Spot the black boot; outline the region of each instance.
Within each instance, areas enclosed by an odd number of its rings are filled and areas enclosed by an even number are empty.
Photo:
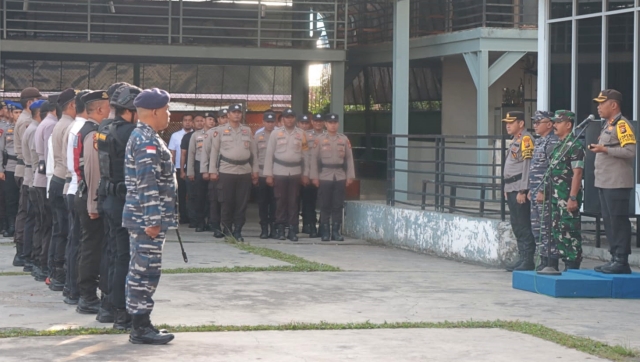
[[[607,274],[631,274],[631,270],[628,261],[628,255],[616,255],[614,263],[609,266],[604,266],[601,268],[601,272]]]
[[[115,321],[114,319],[113,329],[120,330],[130,330],[132,326],[132,318],[130,314],[125,310],[127,309],[116,309],[115,312]]]
[[[174,335],[163,331],[159,331],[153,327],[150,321],[149,314],[144,314],[140,315],[132,315],[132,329],[130,333],[129,341],[134,344],[144,344],[161,345],[169,343],[170,341],[174,339]]]
[[[537,270],[537,274],[544,275],[559,275],[563,274],[559,271],[559,259],[555,258],[545,258],[547,262],[547,263],[543,269],[539,270]]]
[[[205,224],[201,222],[196,225],[196,229],[195,232],[202,232],[206,231],[206,229]]]
[[[37,273],[34,277],[35,281],[40,282],[46,282],[47,279],[49,274],[49,270],[47,266],[39,268],[39,273]]]
[[[30,259],[25,258],[25,265],[23,268],[23,272],[33,272],[33,268],[34,266]]]
[[[604,267],[608,267],[615,263],[615,257],[612,253],[610,261],[603,265],[598,266],[594,267],[594,270],[598,272],[602,272],[602,268]]]
[[[536,271],[540,271],[547,267],[548,262],[548,258],[543,256],[541,256],[540,259],[540,264],[536,267]]]
[[[314,224],[310,224],[309,237],[312,238],[317,238],[318,236],[318,232],[316,227],[316,223],[312,223]]]
[[[320,228],[321,236],[321,241],[330,241],[330,227],[328,223],[326,224],[321,224]]]
[[[9,219],[8,221],[8,225],[7,229],[3,234],[4,237],[13,237],[15,233],[15,219]]]
[[[235,228],[233,232],[233,236],[237,241],[244,242],[244,239],[241,234],[242,226],[235,226]]]
[[[270,233],[269,234],[269,238],[273,239],[277,239],[277,233],[276,228],[274,223],[270,223],[269,226]]]
[[[53,291],[63,291],[64,289],[65,282],[66,278],[66,274],[64,268],[60,267],[56,267],[55,269],[54,267],[54,275],[49,285],[49,289]]]
[[[65,304],[72,305],[77,305],[79,302],[79,297],[76,295],[72,295],[70,292],[68,296],[64,297],[63,301]]]
[[[265,239],[269,238],[269,229],[267,224],[261,224],[261,230],[260,239]]]
[[[100,301],[97,297],[93,296],[89,298],[80,297],[76,311],[81,314],[98,314],[100,307]]]
[[[298,241],[298,238],[296,234],[297,226],[291,225],[289,228],[288,236],[287,238],[291,241]]]
[[[305,223],[304,225],[303,223],[302,233],[304,233],[309,234],[310,232],[310,225]]]
[[[581,262],[579,261],[572,261],[564,259],[563,261],[565,266],[564,270],[565,272],[571,269],[580,269],[580,266]]]
[[[212,229],[214,232],[213,236],[216,238],[223,238],[224,236],[224,235],[220,226],[220,223],[213,223],[212,225]]]
[[[281,224],[279,224],[277,225],[276,234],[276,238],[279,240],[286,240],[285,233],[285,226]]]
[[[114,323],[115,321],[115,317],[113,311],[110,307],[105,307],[101,306],[96,317],[96,320],[101,323]]]
[[[510,264],[505,267],[506,271],[512,272],[515,268],[519,267],[523,262],[524,261],[523,252],[518,252],[518,259],[514,262]]]
[[[25,266],[25,259],[22,254],[22,248],[23,244],[16,244],[16,254],[14,257],[13,262],[13,266],[19,267],[20,266]]]
[[[345,241],[340,232],[341,226],[341,224],[339,223],[333,223],[332,225],[331,236],[331,240],[340,241]]]
[[[513,270],[515,271],[531,271],[535,269],[534,256],[534,254],[530,252],[525,252],[523,256],[523,261],[518,267]]]

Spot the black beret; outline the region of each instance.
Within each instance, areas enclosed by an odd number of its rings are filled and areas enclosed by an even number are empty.
[[[57,101],[57,105],[64,106],[68,103],[75,99],[75,97],[77,93],[78,92],[71,88],[68,88],[59,94]]]
[[[138,108],[151,109],[159,109],[165,107],[169,103],[170,99],[169,93],[163,90],[156,88],[151,89],[147,89],[142,92],[138,95],[134,101],[134,106]]]
[[[82,101],[86,104],[96,101],[104,100],[105,101],[109,101],[109,96],[105,90],[95,90],[97,91],[92,91],[82,96]]]

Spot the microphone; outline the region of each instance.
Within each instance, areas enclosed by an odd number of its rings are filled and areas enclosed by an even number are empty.
[[[583,121],[577,126],[575,127],[576,131],[577,129],[581,129],[585,127],[590,121],[594,121],[595,119],[594,115],[592,114],[591,114]]]

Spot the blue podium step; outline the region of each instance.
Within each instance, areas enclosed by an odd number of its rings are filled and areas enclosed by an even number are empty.
[[[612,284],[612,280],[578,273],[564,273],[559,276],[549,276],[539,275],[534,271],[514,271],[512,274],[512,288],[518,289],[546,295],[558,298],[611,298]]]
[[[612,298],[629,299],[633,299],[640,298],[640,273],[635,272],[631,274],[607,274],[601,273],[588,269],[581,269],[579,270],[570,270],[569,273],[610,280],[612,283],[612,290],[611,294]]]

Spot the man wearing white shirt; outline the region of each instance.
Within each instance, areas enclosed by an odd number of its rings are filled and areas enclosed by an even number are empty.
[[[182,129],[173,133],[171,136],[168,147],[172,155],[174,161],[177,179],[178,181],[178,197],[179,207],[180,223],[189,223],[186,200],[186,181],[180,177],[181,163],[181,143],[183,136],[193,130],[193,116],[187,114],[183,116],[182,123]]]

